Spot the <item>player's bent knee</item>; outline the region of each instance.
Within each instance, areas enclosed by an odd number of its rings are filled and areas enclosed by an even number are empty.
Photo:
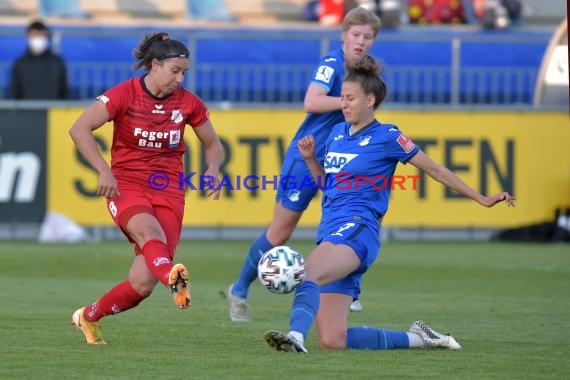
[[[130,277],[129,281],[134,290],[142,297],[146,298],[147,297],[151,294],[157,283],[157,280],[154,279],[150,281],[146,279],[142,279],[134,278]]]
[[[270,242],[275,246],[284,245],[291,237],[295,228],[287,228],[283,227],[281,228],[269,229],[267,233],[267,237]]]
[[[338,350],[345,349],[346,347],[346,337],[344,336],[327,336],[325,337],[320,337],[319,340],[320,347],[323,349],[332,350]]]
[[[158,240],[163,242],[166,243],[166,237],[164,231],[160,229],[154,228],[150,227],[152,228],[143,229],[139,231],[136,233],[137,241],[141,241],[143,246],[144,246],[144,244],[150,241]]]
[[[166,236],[164,232],[160,226],[153,223],[140,223],[136,224],[128,224],[128,233],[142,249],[146,243],[153,240],[158,240],[166,243]]]
[[[133,286],[133,289],[142,297],[147,298],[152,292],[154,288],[154,286],[150,287],[151,286]]]

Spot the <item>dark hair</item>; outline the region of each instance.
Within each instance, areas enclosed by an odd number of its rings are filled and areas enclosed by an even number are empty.
[[[387,88],[380,76],[383,70],[383,65],[377,61],[370,55],[366,55],[361,61],[347,64],[347,73],[344,79],[345,82],[352,82],[359,83],[366,95],[372,93],[375,97],[374,109],[375,109],[385,100],[387,93]]]
[[[162,60],[172,58],[189,58],[189,52],[185,45],[178,40],[170,39],[168,33],[160,32],[162,33],[153,33],[145,35],[137,48],[133,50],[133,55],[137,63],[133,66],[135,70],[144,67],[146,71],[149,71],[152,65],[152,60],[155,59]]]
[[[39,20],[35,20],[29,24],[26,30],[26,33],[28,33],[33,30],[37,31],[46,32],[49,34],[49,29],[45,23]]]

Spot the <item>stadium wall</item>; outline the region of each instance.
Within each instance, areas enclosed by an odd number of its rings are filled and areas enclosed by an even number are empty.
[[[421,178],[415,183],[408,181],[392,192],[392,203],[384,224],[389,228],[480,229],[495,229],[520,226],[550,220],[555,209],[570,206],[570,122],[567,114],[552,112],[505,112],[385,110],[377,114],[381,121],[398,125],[433,158],[451,168],[462,178],[483,193],[491,193],[506,189],[518,197],[518,206],[512,210],[501,206],[487,210],[466,199],[459,197],[431,179]],[[112,227],[112,222],[105,208],[104,200],[96,196],[97,176],[77,152],[68,134],[69,127],[84,108],[57,107],[44,110],[4,110],[0,115],[3,121],[0,127],[0,223],[38,223],[48,211],[60,213],[85,226]],[[221,200],[217,202],[209,200],[202,191],[187,189],[185,227],[213,229],[226,228],[261,228],[270,222],[275,183],[258,183],[259,189],[246,189],[257,184],[250,179],[246,184],[245,178],[249,175],[270,179],[279,174],[279,165],[291,138],[304,116],[303,111],[293,110],[244,109],[236,110],[212,109],[212,119],[227,151],[227,157],[222,169],[234,189],[241,183],[241,190],[230,190],[230,185],[224,186]],[[201,149],[189,129],[185,140],[190,152],[185,159],[185,174],[200,172],[204,165]],[[301,227],[314,228],[320,219],[319,199],[316,199],[301,221]],[[111,143],[112,127],[108,126],[96,131],[97,141],[108,160]],[[396,175],[411,176],[419,175],[414,167],[400,165]],[[191,182],[199,188],[195,179]]]

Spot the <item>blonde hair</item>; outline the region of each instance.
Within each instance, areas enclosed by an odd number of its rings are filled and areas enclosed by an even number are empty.
[[[346,14],[341,25],[341,31],[346,32],[351,27],[355,25],[368,25],[372,28],[374,32],[374,36],[376,36],[379,30],[381,25],[381,21],[379,17],[373,12],[362,7],[355,7]]]

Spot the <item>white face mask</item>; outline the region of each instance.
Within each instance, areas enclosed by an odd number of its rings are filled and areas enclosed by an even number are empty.
[[[47,50],[49,43],[48,38],[44,36],[35,36],[28,39],[28,44],[29,48],[32,53],[32,54],[39,55],[43,53]]]

